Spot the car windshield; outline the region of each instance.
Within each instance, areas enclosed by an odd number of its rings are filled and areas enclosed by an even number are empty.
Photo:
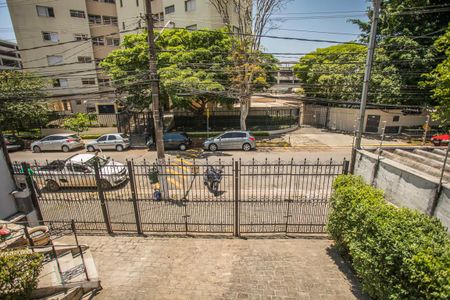
[[[85,164],[93,168],[94,168],[95,163],[98,162],[100,168],[104,167],[109,161],[108,160],[98,156],[95,156],[85,162]]]

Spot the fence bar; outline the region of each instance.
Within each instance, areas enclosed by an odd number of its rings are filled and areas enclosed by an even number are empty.
[[[239,217],[240,213],[239,208],[239,185],[240,181],[239,172],[239,162],[235,160],[234,165],[234,236],[239,238],[240,234],[240,230]]]
[[[136,190],[135,179],[134,175],[133,168],[131,161],[127,161],[127,165],[129,178],[130,182],[130,189],[133,205],[135,217],[137,230],[138,234],[143,234],[141,222],[138,205],[137,203]]]
[[[32,252],[34,252],[34,242],[30,236],[28,230],[27,226],[25,224],[24,226],[24,233],[26,238],[28,242],[31,247]]]
[[[349,161],[344,159],[343,164],[343,171],[342,173],[346,175],[348,174],[349,170]]]
[[[43,220],[42,213],[40,208],[38,199],[33,181],[33,180],[29,171],[30,169],[30,165],[24,162],[21,164],[23,172],[25,175],[27,185],[30,191],[30,194],[31,198],[35,211],[36,209],[37,220],[38,218],[40,224],[42,225],[42,221],[39,220]]]
[[[110,219],[106,205],[104,193],[101,183],[101,180],[99,166],[97,161],[94,165],[95,177],[96,182],[97,184],[97,188],[99,196],[102,212],[104,220],[108,233],[110,234],[114,233],[112,231]]]

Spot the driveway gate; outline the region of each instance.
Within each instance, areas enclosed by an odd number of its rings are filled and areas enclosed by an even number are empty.
[[[106,169],[96,164],[89,170],[77,170],[75,166],[63,168],[35,163],[29,167],[15,165],[16,174],[27,173],[28,181],[34,183],[36,190],[33,194],[44,221],[66,221],[75,220],[78,230],[88,232],[125,232],[150,233],[154,232],[177,233],[227,233],[235,235],[261,233],[324,233],[328,215],[328,205],[332,189],[332,183],[336,176],[348,172],[348,161],[338,162],[331,161],[324,162],[292,161],[259,162],[223,161],[205,162],[177,159],[160,166],[151,162],[116,164]],[[209,166],[222,171],[222,178],[218,193],[214,194],[204,184],[203,175]],[[156,170],[159,183],[153,185],[148,174]],[[161,190],[161,199],[157,196],[158,184]]]

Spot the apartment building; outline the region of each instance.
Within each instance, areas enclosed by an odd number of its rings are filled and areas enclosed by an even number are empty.
[[[114,111],[116,96],[109,79],[99,68],[98,63],[112,51],[118,48],[124,35],[140,31],[144,26],[145,0],[59,0],[55,1],[41,0],[7,0],[9,10],[23,63],[24,70],[36,72],[48,78],[48,91],[51,96],[51,102],[54,110],[77,112],[94,111],[107,112]],[[206,28],[213,29],[223,27],[222,19],[208,0],[152,0],[152,11],[158,21],[155,25],[162,28],[166,23],[171,27],[194,29]]]
[[[18,51],[18,47],[16,43],[8,42],[9,41],[0,40],[0,70],[9,70],[20,69],[22,68],[22,64],[20,55]]]

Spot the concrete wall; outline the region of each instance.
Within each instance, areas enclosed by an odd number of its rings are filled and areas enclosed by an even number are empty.
[[[17,209],[14,198],[10,193],[16,189],[15,184],[13,179],[9,171],[3,151],[0,148],[0,219],[4,219],[16,213]]]
[[[386,199],[397,206],[402,207],[406,207],[427,213],[435,196],[438,186],[439,179],[429,175],[418,171],[389,159],[381,157],[378,170],[374,179],[374,171],[377,160],[377,154],[362,150],[357,153],[355,168],[355,175],[359,175],[363,177],[367,183],[371,183],[378,188],[384,190]],[[444,226],[450,228],[450,184],[444,184],[434,215],[441,220]]]
[[[302,125],[309,125],[317,127],[324,127],[333,130],[348,132],[352,132],[355,130],[356,120],[360,109],[356,108],[329,107],[318,105],[305,103],[302,108],[303,116],[303,121]],[[387,127],[398,127],[398,134],[403,127],[410,127],[423,126],[425,123],[427,118],[428,112],[424,111],[419,115],[403,115],[401,109],[390,109],[386,110],[370,108],[366,110],[365,119],[367,123],[368,115],[373,115],[380,116],[380,120],[377,134],[381,134],[385,121]],[[394,117],[399,117],[398,121],[394,121]],[[366,131],[366,122],[364,125],[364,131]],[[435,123],[431,122],[432,126]]]

